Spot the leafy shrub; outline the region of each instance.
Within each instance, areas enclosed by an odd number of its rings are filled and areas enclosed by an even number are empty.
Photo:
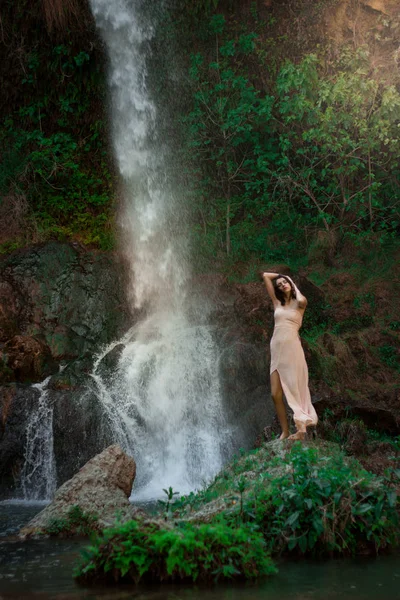
[[[225,522],[197,525],[189,522],[176,527],[162,527],[156,523],[140,523],[136,521],[130,521],[116,528],[106,529],[93,545],[85,550],[83,563],[77,569],[76,576],[79,581],[87,583],[99,580],[113,581],[132,580],[136,583],[142,580],[171,581],[183,580],[208,582],[220,579],[256,578],[274,573],[276,570],[269,556],[266,552],[265,543],[261,535],[246,527],[231,528]]]
[[[12,102],[0,123],[0,143],[3,148],[0,167],[0,213],[7,211],[7,218],[0,228],[0,242],[11,242],[20,246],[49,239],[74,239],[85,244],[97,245],[103,249],[110,249],[113,244],[112,224],[113,194],[104,115],[99,103],[104,84],[100,58],[92,42],[87,43],[81,38],[77,44],[54,44],[49,40],[26,45],[20,57],[23,75],[19,85],[18,101]],[[7,16],[11,21],[30,18],[16,14]],[[16,31],[22,28],[14,23]]]
[[[231,39],[230,27],[222,15],[213,15],[208,29],[215,51],[193,54],[190,75],[193,92],[191,105],[185,118],[188,148],[184,151],[193,159],[192,182],[199,227],[194,240],[210,258],[212,253],[219,255],[225,250],[230,259],[241,260],[258,256],[260,260],[289,262],[313,241],[318,231],[324,231],[329,244],[325,249],[330,263],[337,247],[337,232],[360,239],[373,233],[379,246],[396,238],[399,222],[394,181],[400,149],[397,131],[400,107],[400,95],[394,87],[367,76],[370,66],[367,48],[343,48],[329,71],[320,66],[325,63],[315,54],[309,54],[298,64],[287,61],[267,83],[257,81],[257,75],[270,67],[263,62],[265,55],[262,37],[251,31]]]
[[[46,528],[45,533],[51,536],[62,536],[66,537],[74,535],[87,536],[89,535],[98,529],[98,517],[94,513],[84,512],[79,505],[73,505],[64,518],[53,519]]]
[[[398,502],[395,490],[377,477],[361,468],[356,461],[350,462],[340,453],[330,457],[321,457],[316,449],[304,447],[300,444],[295,444],[283,459],[287,471],[279,477],[266,477],[265,484],[254,492],[247,502],[246,510],[261,527],[269,549],[274,553],[287,552],[322,554],[330,553],[353,554],[361,548],[369,547],[377,550],[399,542],[399,527]]]
[[[384,345],[380,347],[379,346],[378,350],[381,361],[386,365],[396,370],[400,371],[400,356],[397,348],[393,346],[389,345]]]

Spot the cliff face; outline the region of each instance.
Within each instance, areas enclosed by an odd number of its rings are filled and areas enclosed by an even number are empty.
[[[98,450],[103,448],[107,440],[106,424],[101,422],[102,415],[95,397],[90,391],[88,375],[90,371],[94,354],[128,328],[131,318],[125,299],[124,265],[113,256],[98,252],[88,252],[74,245],[52,243],[20,251],[4,258],[0,264],[0,348],[1,438],[2,458],[0,470],[2,483],[7,488],[18,486],[25,453],[27,427],[40,401],[42,391],[33,385],[50,377],[47,402],[54,410],[54,445],[59,479],[63,481]]]
[[[127,311],[124,298],[123,265],[111,254],[84,251],[79,246],[59,243],[51,243],[20,251],[3,259],[0,264],[0,275],[1,279],[0,298],[2,309],[0,316],[0,341],[8,344],[5,354],[11,351],[14,336],[28,338],[36,335],[48,349],[54,360],[84,358],[91,355],[99,346],[107,343],[123,329],[127,321]],[[37,381],[43,378],[43,373],[38,373],[29,380]],[[21,374],[21,380],[30,378]]]

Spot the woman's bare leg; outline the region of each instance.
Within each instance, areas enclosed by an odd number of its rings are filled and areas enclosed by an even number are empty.
[[[285,406],[283,400],[283,391],[278,371],[274,371],[270,376],[271,386],[271,392],[279,422],[281,427],[282,431],[280,438],[282,440],[289,436],[289,430]]]

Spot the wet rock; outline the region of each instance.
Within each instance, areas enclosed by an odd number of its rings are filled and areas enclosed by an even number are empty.
[[[53,375],[48,386],[50,390],[68,390],[74,393],[74,398],[76,395],[76,391],[81,391],[82,388],[85,387],[93,365],[93,360],[87,356],[81,359],[77,359],[67,363],[66,365],[61,363],[60,366],[59,372]]]
[[[59,485],[72,477],[87,461],[113,443],[114,439],[109,426],[109,422],[97,397],[91,390],[87,381],[86,388],[49,390],[49,400],[54,404],[53,429],[54,451],[57,474],[57,484]]]
[[[47,391],[46,403],[53,411],[53,445],[56,467],[57,485],[61,484],[72,477],[86,462],[113,442],[113,437],[99,401],[90,388],[88,382],[81,381],[81,386],[73,389],[51,389],[51,379]],[[0,387],[0,498],[18,497],[20,493],[21,472],[24,461],[27,429],[31,418],[37,413],[41,391],[34,386],[9,384]]]
[[[0,387],[0,496],[6,498],[15,496],[18,486],[20,478],[20,474],[24,460],[26,433],[29,417],[37,404],[37,391],[31,387],[21,387],[14,384],[1,386]]]
[[[4,344],[3,350],[0,354],[0,361],[4,356],[3,361],[13,373],[13,381],[20,382],[39,382],[43,380],[58,368],[51,355],[50,348],[43,342],[33,337],[29,336],[16,335]]]
[[[97,368],[97,373],[103,378],[101,379],[107,380],[111,378],[117,370],[118,364],[122,353],[124,349],[124,344],[120,343],[122,344],[118,344],[107,353],[100,362]]]
[[[13,286],[5,280],[0,281],[0,341],[6,341],[18,333],[18,323],[21,317],[23,310],[23,305],[22,298],[19,298],[14,292]]]
[[[131,325],[129,312],[125,297],[125,271],[120,260],[114,254],[89,251],[72,244],[52,242],[19,251],[0,259],[0,341],[6,341],[16,334],[43,339],[55,360],[76,358],[94,354],[100,346],[108,343],[119,336]]]
[[[24,448],[30,415],[37,409],[40,391],[25,384],[45,381],[48,375],[52,375],[48,388],[48,401],[54,409],[54,447],[57,469],[57,479],[60,484],[72,476],[84,463],[111,443],[107,422],[91,389],[89,375],[92,368],[93,358],[100,348],[121,336],[133,324],[125,293],[126,281],[123,261],[113,254],[87,250],[75,244],[51,242],[47,244],[33,246],[0,258],[0,385],[0,478],[1,496],[17,495],[24,458]]]
[[[27,537],[46,533],[46,528],[56,519],[65,518],[72,506],[79,506],[83,512],[97,515],[99,525],[103,527],[112,525],[118,519],[123,521],[133,518],[135,514],[135,510],[129,502],[129,498],[136,473],[136,465],[134,459],[125,454],[119,446],[112,445],[86,463],[74,477],[62,485],[57,491],[52,502],[24,527],[20,531],[20,536]]]

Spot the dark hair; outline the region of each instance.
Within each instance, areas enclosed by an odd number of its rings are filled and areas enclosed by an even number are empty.
[[[284,306],[286,302],[284,293],[283,292],[277,285],[277,280],[282,278],[286,280],[289,284],[291,288],[291,292],[290,297],[292,299],[296,299],[296,292],[293,283],[286,276],[282,275],[278,275],[277,277],[272,280],[276,297],[280,301],[282,306]]]

